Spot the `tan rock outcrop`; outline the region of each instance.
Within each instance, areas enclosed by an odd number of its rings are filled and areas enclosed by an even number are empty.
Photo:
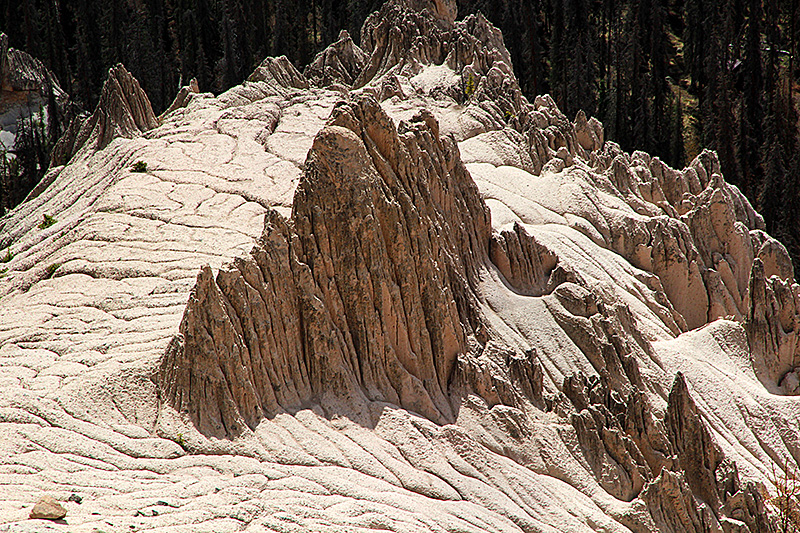
[[[580,114],[573,125],[547,96],[527,104],[513,78],[499,34],[480,16],[456,23],[427,9],[413,11],[404,2],[390,2],[366,23],[361,38],[369,58],[361,68],[348,35],[326,49],[306,72],[314,84],[360,87],[358,93],[337,105],[309,151],[288,221],[271,212],[263,236],[249,256],[217,272],[202,270],[176,337],[161,364],[160,383],[163,421],[170,409],[186,414],[204,436],[238,438],[255,431],[263,419],[318,404],[328,418],[343,415],[368,426],[374,423],[370,405],[387,403],[415,412],[438,425],[456,422],[464,405],[479,402],[495,417],[503,409],[515,410],[511,432],[517,441],[530,434],[525,412],[554,412],[570,424],[560,434],[599,488],[610,497],[644,510],[650,522],[633,523],[634,530],[721,531],[747,514],[749,523],[766,523],[752,488],[740,488],[737,468],[710,436],[681,376],[671,389],[664,421],[654,411],[660,389],[648,381],[661,363],[653,342],[659,334],[676,335],[728,316],[755,324],[747,310],[759,253],[769,258],[771,269],[788,280],[792,276],[779,247],[761,231],[763,223],[738,190],[722,181],[715,155],[705,152],[681,172],[643,153],[626,154],[604,138],[601,124]],[[427,99],[443,95],[481,109],[487,119],[461,146],[472,164],[517,169],[570,191],[567,195],[535,196],[539,216],[567,219],[566,226],[587,237],[587,244],[615,252],[627,266],[600,265],[600,269],[622,268],[636,281],[626,289],[663,329],[657,334],[634,315],[618,292],[602,288],[604,275],[586,267],[508,203],[510,223],[491,229],[487,206],[472,183],[451,139],[441,134],[442,124],[427,110],[397,126],[372,96],[395,103],[407,97],[398,79]],[[563,340],[586,364],[558,381],[556,354],[520,344],[490,317],[498,300],[485,297],[485,281],[494,270],[513,296],[539,300]],[[448,86],[446,71],[423,72],[427,64],[460,74],[461,84]],[[764,377],[777,383],[788,369]],[[513,457],[529,457],[514,444]],[[486,146],[498,147],[492,159]],[[765,342],[764,354],[776,348]]]
[[[677,373],[669,397],[669,403],[665,419],[668,435],[675,451],[676,467],[683,471],[683,477],[694,496],[701,502],[698,511],[706,530],[726,531],[773,531],[772,524],[765,510],[763,497],[753,483],[741,485],[736,464],[724,455],[700,416],[683,375]]]
[[[199,93],[199,86],[196,78],[192,78],[189,84],[181,88],[171,104],[158,118],[159,122],[160,122],[169,114],[177,109],[186,107],[193,97],[195,95]]]
[[[304,75],[312,84],[322,87],[331,87],[340,86],[344,90],[349,89],[366,64],[367,56],[354,42],[346,30],[341,30],[337,40],[316,56],[313,62],[306,67]]]
[[[758,376],[773,390],[796,394],[796,386],[792,378],[800,364],[800,343],[798,337],[800,322],[800,286],[791,278],[783,279],[775,275],[767,277],[764,262],[760,257],[756,257],[753,262],[748,292],[749,306],[747,310],[745,323],[754,367]]]
[[[55,76],[42,62],[25,52],[10,47],[7,34],[0,32],[0,130],[5,134],[2,143],[3,159],[6,151],[13,152],[15,141],[18,131],[18,121],[42,121],[47,139],[42,141],[49,145],[58,142],[58,137],[74,117],[76,110],[68,95],[64,92]]]
[[[476,321],[472,291],[476,284],[476,268],[486,257],[489,238],[488,215],[451,142],[440,138],[435,120],[425,113],[396,129],[377,103],[368,96],[337,108],[314,142],[296,195],[290,227],[283,225],[274,215],[252,257],[213,277],[210,270],[202,271],[181,326],[182,338],[174,342],[162,365],[162,384],[166,399],[180,411],[189,411],[198,426],[219,435],[236,434],[245,423],[253,427],[262,416],[326,397],[360,397],[397,404],[441,423],[455,418],[446,391],[458,357],[467,350],[466,334]],[[278,341],[274,329],[258,324],[282,324]]]
[[[256,82],[265,82],[268,84],[274,84],[286,88],[304,89],[308,88],[308,80],[292,64],[285,55],[276,58],[270,57],[266,58],[254,71],[249,77],[247,81]]]
[[[51,157],[51,167],[65,164],[78,152],[85,147],[92,150],[102,150],[116,137],[132,138],[157,126],[157,120],[153,112],[150,101],[138,82],[121,63],[110,69],[95,110],[89,118],[77,117],[53,149]]]
[[[681,531],[701,533],[719,533],[723,531],[718,521],[706,504],[698,506],[690,489],[682,474],[663,469],[655,480],[651,482],[643,492],[641,498],[645,503],[649,513],[653,518],[655,531]]]
[[[675,450],[679,466],[685,473],[686,480],[693,493],[715,511],[720,508],[721,503],[718,491],[716,471],[723,462],[722,452],[711,436],[700,418],[683,376],[680,372],[676,377],[670,392],[669,401],[665,422],[672,445]]]
[[[11,246],[6,275],[0,277],[0,500],[0,519],[16,526],[43,489],[64,491],[59,475],[64,472],[85,503],[69,507],[78,529],[103,529],[245,531],[304,530],[518,532],[588,531],[627,532],[744,531],[769,533],[769,472],[798,459],[797,398],[777,395],[795,388],[796,285],[783,248],[763,232],[763,222],[736,188],[723,183],[714,154],[707,152],[679,171],[642,152],[628,154],[603,136],[601,124],[579,115],[573,125],[546,95],[528,103],[519,90],[498,31],[479,15],[455,22],[451,3],[392,1],[364,27],[364,52],[370,56],[353,89],[336,81],[328,91],[299,73],[285,58],[265,60],[250,80],[217,96],[187,91],[156,129],[80,153],[50,175],[53,184],[0,221],[0,246]],[[342,56],[355,52],[346,39],[323,53],[332,77],[357,74]],[[57,214],[56,225],[38,229],[43,213]],[[148,162],[148,173],[131,171],[137,160]]]

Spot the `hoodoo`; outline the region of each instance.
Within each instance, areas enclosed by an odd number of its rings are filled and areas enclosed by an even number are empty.
[[[737,188],[725,182],[716,154],[706,151],[680,171],[643,152],[626,153],[605,136],[601,122],[580,112],[572,123],[547,95],[528,102],[519,88],[501,33],[479,14],[456,20],[455,1],[390,0],[365,22],[358,46],[345,31],[301,73],[285,58],[266,58],[245,83],[216,96],[185,86],[166,113],[156,118],[145,93],[123,66],[112,68],[95,113],[70,127],[39,192],[0,220],[0,250],[9,249],[0,278],[0,496],[6,503],[0,517],[14,531],[35,531],[29,509],[46,494],[68,511],[59,530],[510,532],[775,532],[777,480],[800,460],[800,292],[786,247],[766,233],[763,220]]]

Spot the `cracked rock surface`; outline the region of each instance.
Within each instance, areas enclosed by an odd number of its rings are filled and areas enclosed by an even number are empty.
[[[765,233],[762,219],[737,189],[724,181],[715,154],[706,151],[683,170],[672,169],[645,153],[626,154],[604,137],[601,123],[580,113],[573,123],[545,95],[530,103],[521,94],[499,32],[480,15],[457,22],[454,1],[391,0],[365,24],[359,49],[345,33],[301,74],[284,58],[267,58],[246,82],[216,97],[186,86],[165,115],[153,117],[145,95],[122,66],[111,70],[98,110],[81,124],[66,161],[51,168],[39,192],[0,220],[0,249],[12,252],[0,278],[0,500],[0,531],[130,531],[675,532],[771,531],[772,474],[800,460],[798,323],[800,292],[785,247]],[[30,518],[32,506],[46,494],[68,512],[62,520],[44,524]]]

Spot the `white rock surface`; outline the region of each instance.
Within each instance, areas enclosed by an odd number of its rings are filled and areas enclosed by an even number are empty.
[[[479,16],[455,24],[452,2],[433,2],[431,13],[410,12],[396,1],[365,25],[367,62],[346,103],[341,92],[311,87],[285,60],[266,60],[248,82],[217,97],[186,91],[158,126],[132,138],[117,137],[102,151],[84,150],[46,177],[47,186],[0,221],[0,256],[8,246],[13,254],[0,281],[0,501],[0,529],[41,532],[41,524],[28,519],[31,507],[45,493],[65,503],[67,524],[47,524],[54,531],[575,531],[725,531],[762,524],[771,474],[800,459],[800,399],[797,394],[799,290],[784,248],[763,232],[763,223],[738,190],[723,181],[714,155],[706,152],[681,172],[643,154],[624,154],[583,116],[573,126],[546,96],[528,104],[519,92],[497,32]],[[348,261],[348,234],[362,235],[364,262]],[[397,42],[380,33],[397,21],[392,16],[414,21]],[[215,433],[191,417],[201,411],[225,419]],[[703,442],[700,457],[685,442]],[[148,164],[145,173],[132,171],[137,160]],[[40,230],[44,213],[57,223]],[[471,75],[475,86],[467,95],[463,86]]]

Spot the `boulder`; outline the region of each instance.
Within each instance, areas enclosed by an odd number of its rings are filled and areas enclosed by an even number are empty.
[[[29,515],[31,519],[60,520],[66,516],[67,510],[49,495],[44,495],[33,507]]]

